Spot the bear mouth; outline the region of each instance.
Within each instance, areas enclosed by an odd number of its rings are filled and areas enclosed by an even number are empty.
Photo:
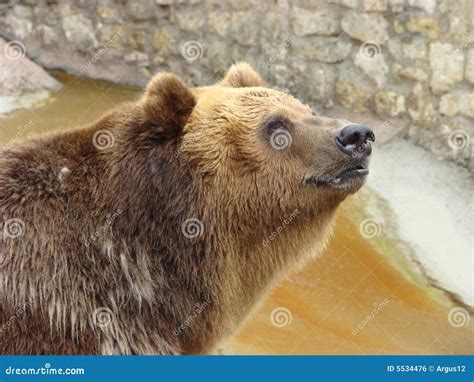
[[[347,169],[343,171],[333,178],[334,179],[329,180],[329,183],[336,186],[343,183],[348,180],[352,178],[365,178],[369,173],[369,169],[361,165],[357,165],[356,167]]]
[[[331,187],[336,188],[344,187],[348,182],[355,183],[353,182],[362,184],[369,173],[368,168],[362,165],[357,165],[357,166],[344,169],[335,176],[312,177],[307,181],[314,186],[327,186]]]

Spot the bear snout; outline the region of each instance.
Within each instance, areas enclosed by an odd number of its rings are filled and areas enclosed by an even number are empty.
[[[361,161],[370,155],[372,151],[372,148],[370,142],[375,142],[375,135],[372,129],[364,125],[353,124],[345,126],[334,140],[337,148],[343,153]]]

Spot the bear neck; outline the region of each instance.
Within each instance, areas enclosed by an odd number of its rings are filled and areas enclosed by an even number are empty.
[[[111,240],[116,253],[127,252],[132,258],[128,261],[140,261],[146,265],[147,283],[152,286],[147,289],[137,281],[131,287],[130,292],[141,304],[145,302],[164,319],[168,326],[163,332],[173,333],[168,342],[178,341],[184,354],[208,352],[237,329],[271,287],[289,270],[299,267],[309,259],[322,252],[330,234],[335,210],[341,200],[328,198],[324,206],[317,208],[307,208],[306,201],[284,210],[274,211],[261,205],[252,205],[242,192],[242,199],[226,204],[219,192],[212,192],[205,179],[191,172],[176,156],[172,144],[135,155],[125,152],[114,160],[105,187],[119,191],[102,201],[108,211],[121,210],[121,217],[114,222],[114,236],[121,238],[120,242]],[[191,220],[202,224],[202,233],[187,235],[183,232],[185,222]],[[138,274],[131,278],[141,279],[144,275]]]

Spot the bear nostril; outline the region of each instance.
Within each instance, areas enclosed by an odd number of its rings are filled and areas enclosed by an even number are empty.
[[[357,131],[350,136],[348,138],[347,144],[349,144],[353,145],[354,143],[356,146],[361,139],[361,137],[360,135]]]
[[[348,155],[361,157],[370,155],[371,151],[371,145],[367,142],[370,141],[375,142],[375,136],[373,131],[368,127],[364,125],[348,125],[343,128],[338,135],[335,140],[336,145],[338,149]]]
[[[348,125],[342,129],[338,137],[340,142],[344,145],[356,145],[358,146],[364,143],[368,140],[372,140],[373,141],[375,137],[373,131],[368,127],[364,125]]]

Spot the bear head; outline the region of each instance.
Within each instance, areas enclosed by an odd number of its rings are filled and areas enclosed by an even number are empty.
[[[194,177],[199,179],[203,186],[202,193],[213,194],[215,203],[219,206],[219,200],[227,211],[244,210],[251,214],[267,215],[271,219],[296,210],[317,213],[334,210],[345,197],[359,189],[367,179],[369,159],[374,134],[369,128],[342,120],[331,119],[318,115],[309,107],[288,94],[270,88],[248,64],[240,63],[231,67],[221,82],[211,86],[192,88],[187,86],[175,75],[166,73],[157,75],[149,84],[142,99],[145,120],[156,128],[149,130],[150,134],[156,134],[173,148],[176,159],[183,165],[190,169]]]

